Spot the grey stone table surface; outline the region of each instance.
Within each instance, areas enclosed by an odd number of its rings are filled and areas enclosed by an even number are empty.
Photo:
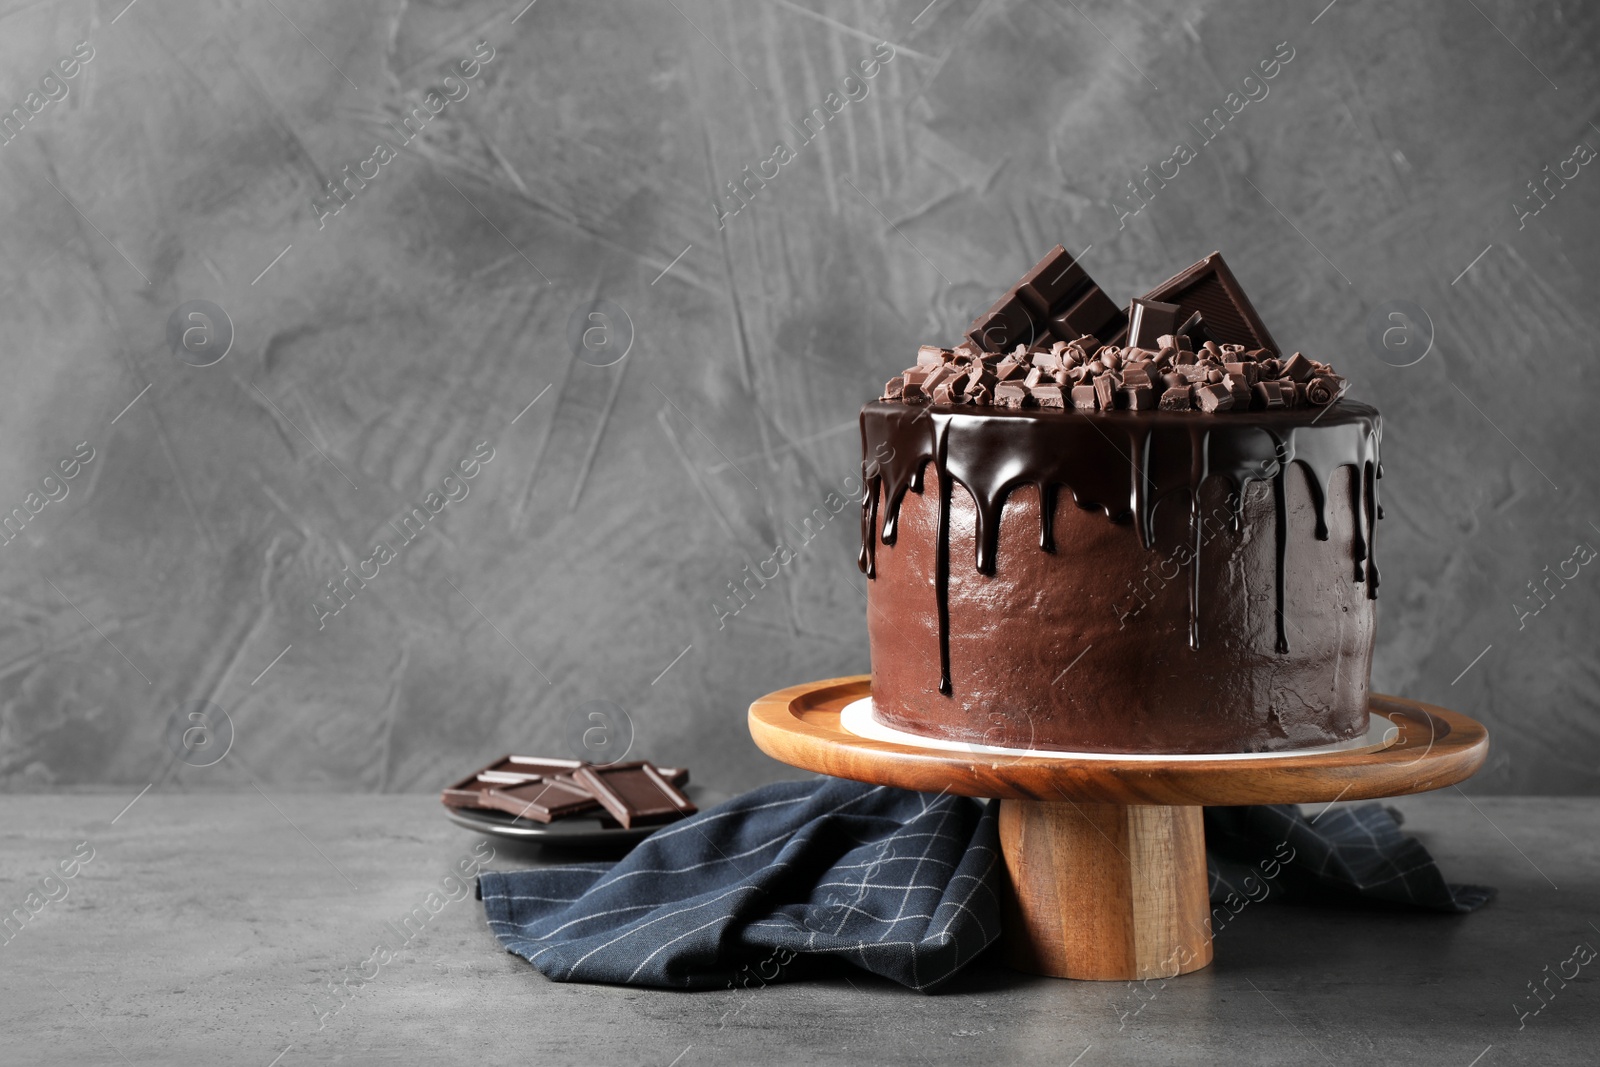
[[[1600,799],[1475,797],[1453,790],[1394,801],[1452,879],[1497,885],[1500,897],[1475,915],[1452,917],[1367,909],[1248,905],[1218,933],[1214,966],[1164,983],[1080,983],[1020,975],[985,957],[947,995],[921,996],[860,972],[751,990],[688,993],[551,983],[497,945],[477,904],[447,877],[486,840],[447,822],[433,795],[279,795],[258,790],[228,794],[100,794],[0,796],[0,910],[13,917],[0,950],[0,1064],[103,1064],[553,1064],[944,1063],[1153,1064],[1418,1063],[1450,1067],[1600,1063],[1600,964],[1573,963],[1577,945],[1600,946]],[[390,963],[339,1000],[328,990],[363,965],[376,942],[434,891],[437,910]],[[560,860],[560,856],[497,842],[488,867],[507,870]]]

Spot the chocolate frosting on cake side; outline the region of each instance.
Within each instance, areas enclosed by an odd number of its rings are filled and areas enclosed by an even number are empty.
[[[1186,412],[991,409],[882,402],[869,403],[860,414],[865,466],[860,567],[878,579],[880,546],[903,558],[888,582],[871,582],[874,696],[880,718],[908,729],[998,743],[1092,750],[1249,751],[1312,745],[1351,737],[1365,729],[1367,680],[1379,573],[1373,559],[1381,421],[1375,409],[1346,401],[1325,408],[1241,413],[1223,419]],[[1049,674],[1067,665],[1073,639],[1107,646],[1083,668],[1096,678],[1055,687]],[[900,546],[908,492],[916,494],[919,520],[932,519],[931,545]],[[972,529],[971,568],[960,573],[953,602],[951,535],[956,520]],[[1057,504],[1063,486],[1077,506],[1125,527],[1114,537],[1091,530]],[[1270,597],[1270,644],[1254,640],[1246,618]],[[1019,554],[1020,532],[1001,529],[1019,519],[1029,523],[1032,560]],[[1096,545],[1058,544],[1058,522],[1071,525]],[[1008,606],[982,594],[986,581],[1020,599]],[[1270,491],[1271,511],[1249,490],[1259,481]],[[912,661],[932,668],[918,685],[909,676]],[[1270,566],[1254,538],[1273,537]],[[952,670],[952,625],[964,652]],[[923,499],[930,465],[937,499]]]

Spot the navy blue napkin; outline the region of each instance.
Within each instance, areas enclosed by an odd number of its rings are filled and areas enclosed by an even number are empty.
[[[1001,878],[995,804],[947,795],[922,794],[830,778],[768,785],[654,833],[619,863],[566,863],[517,872],[480,874],[479,891],[490,926],[507,950],[524,957],[550,979],[695,989],[761,984],[803,976],[820,960],[836,957],[921,992],[936,990],[998,938]],[[1223,922],[1237,900],[1371,898],[1445,911],[1468,911],[1488,900],[1492,890],[1447,885],[1420,844],[1401,834],[1391,812],[1375,805],[1330,811],[1309,821],[1294,807],[1220,808],[1206,811],[1212,894]]]
[[[1268,898],[1300,903],[1379,902],[1449,913],[1468,913],[1491,900],[1496,891],[1488,886],[1447,884],[1427,849],[1399,829],[1404,817],[1396,810],[1374,803],[1357,807],[1327,808],[1308,820],[1297,806],[1281,805],[1207,808],[1204,813],[1211,900],[1217,904]]]

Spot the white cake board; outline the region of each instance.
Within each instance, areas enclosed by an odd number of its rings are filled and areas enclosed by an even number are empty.
[[[1372,715],[1365,735],[1329,745],[1256,753],[1178,754],[1082,752],[1002,747],[930,737],[905,731],[886,725],[876,718],[870,696],[850,702],[840,711],[840,724],[847,732],[868,740],[883,741],[917,747],[995,756],[1023,756],[1072,760],[1099,760],[1169,762],[1221,760],[1258,761],[1327,753],[1350,752],[1383,747],[1394,739],[1399,730],[1393,723],[1379,715]]]

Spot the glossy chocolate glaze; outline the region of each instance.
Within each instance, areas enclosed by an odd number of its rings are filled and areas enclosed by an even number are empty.
[[[879,458],[866,470],[860,567],[876,579],[880,548],[897,553],[909,491],[931,522],[931,559],[894,576],[892,592],[874,580],[869,591],[912,627],[872,621],[875,695],[880,715],[908,729],[959,736],[983,700],[1032,701],[1027,739],[1041,747],[1192,751],[1249,750],[1324,743],[1365,729],[1365,695],[1374,611],[1378,574],[1373,558],[1381,422],[1376,410],[1350,402],[1319,409],[1229,414],[988,410],[875,402],[861,412],[864,454]],[[982,594],[984,578],[994,579],[1002,542],[1016,543],[1016,531],[1002,532],[1002,513],[1015,493],[1007,523],[1021,520],[1036,528],[1035,560],[1012,559],[1011,581],[1024,571],[1033,583],[1032,610],[1084,635],[1103,627],[1111,600],[1157,560],[1182,575],[1182,605],[1167,605],[1170,589],[1143,615],[1157,641],[1131,650],[1168,674],[1189,672],[1216,690],[1240,673],[1233,697],[1261,700],[1258,683],[1269,674],[1308,711],[1286,731],[1281,707],[1234,713],[1222,735],[1191,720],[1192,728],[1118,735],[1114,717],[1088,733],[1052,714],[1048,681],[1003,680],[1008,649],[990,648],[964,676],[970,692],[958,692],[951,665],[952,515],[971,523],[972,571],[960,573],[961,603],[1000,630],[1014,629]],[[1267,579],[1266,569],[1245,563],[1271,533],[1271,646],[1245,649],[1231,581]],[[937,668],[916,697],[906,690],[903,664],[887,665],[896,708],[879,692],[880,658],[914,656],[916,613],[930,608],[936,622]],[[1057,506],[1062,486],[1078,507],[1126,528],[1109,541]],[[1347,616],[1332,637],[1314,616],[1334,604]],[[1059,591],[1082,602],[1098,597],[1097,616],[1049,601]],[[1162,683],[1163,716],[1178,714],[1182,691]],[[1067,521],[1081,532],[1065,553],[1057,550],[1058,525]],[[1255,482],[1269,483],[1271,505],[1245,506]],[[1186,660],[1163,643],[1174,616]],[[1294,597],[1286,589],[1288,556],[1310,572],[1293,576]],[[956,629],[967,645],[977,619],[956,619]],[[1121,685],[1149,687],[1127,663]],[[1029,614],[1028,586],[1022,585],[1014,613]],[[1104,545],[1089,554],[1077,551],[1088,536]],[[937,500],[923,499],[929,465]],[[1343,676],[1318,680],[1328,660]],[[1220,535],[1213,514],[1219,506],[1229,522]],[[965,736],[996,738],[993,726]],[[1006,640],[1027,640],[1025,626]]]

